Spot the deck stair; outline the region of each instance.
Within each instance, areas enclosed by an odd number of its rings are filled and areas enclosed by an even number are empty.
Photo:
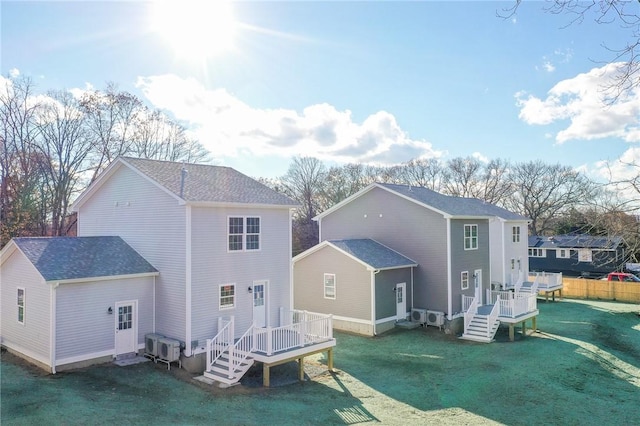
[[[254,361],[250,356],[240,357],[244,359],[241,362],[230,369],[230,362],[229,351],[226,351],[209,366],[208,370],[204,372],[204,376],[210,379],[229,385],[233,385],[239,382],[244,375],[254,363]]]
[[[478,342],[489,343],[493,341],[500,324],[498,317],[498,305],[485,305],[477,306],[477,300],[473,299],[465,313],[464,332],[460,338]]]

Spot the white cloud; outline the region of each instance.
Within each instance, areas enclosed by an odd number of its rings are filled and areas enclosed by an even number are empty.
[[[603,100],[603,88],[610,84],[618,71],[620,64],[614,63],[580,74],[573,78],[561,81],[551,88],[544,99],[522,92],[516,93],[516,104],[520,109],[519,118],[528,124],[545,125],[561,121],[569,120],[568,126],[556,134],[555,139],[559,144],[571,140],[587,140],[611,137],[618,137],[630,142],[640,141],[640,123],[637,116],[640,111],[640,92],[633,92],[621,97],[612,105],[607,105]]]
[[[472,155],[472,157],[476,159],[485,164],[488,164],[490,160],[489,159],[489,158],[479,152],[474,152]]]
[[[12,78],[17,78],[20,74],[20,73],[19,69],[15,68],[11,68],[13,69],[9,70],[9,76]]]
[[[551,72],[555,71],[556,67],[548,60],[543,63],[543,67],[545,71],[550,72]]]
[[[639,192],[628,183],[637,178],[640,172],[640,147],[630,147],[618,158],[612,161],[600,161],[595,164],[595,169],[591,171],[596,178],[605,182],[612,182],[615,190],[621,199],[632,200],[638,200],[640,196]]]
[[[360,162],[374,164],[395,164],[415,158],[440,157],[443,153],[434,149],[428,141],[411,139],[400,127],[392,114],[382,111],[372,114],[361,123],[354,122],[349,110],[340,111],[327,103],[308,106],[300,112],[287,109],[258,109],[251,107],[223,89],[208,89],[195,79],[184,79],[174,75],[158,75],[160,76],[139,77],[136,85],[154,106],[167,111],[177,119],[187,122],[202,144],[216,156],[263,155],[277,155],[287,158],[293,155],[313,156],[320,159],[341,162]]]

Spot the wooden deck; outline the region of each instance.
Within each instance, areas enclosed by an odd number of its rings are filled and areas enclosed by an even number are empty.
[[[510,341],[515,341],[515,327],[521,324],[522,330],[522,335],[526,337],[526,323],[530,318],[532,321],[532,329],[533,331],[537,330],[537,317],[540,311],[536,309],[535,311],[524,313],[513,318],[506,316],[498,316],[498,318],[502,324],[507,324],[509,328],[509,337]],[[478,307],[478,314],[487,315],[492,311],[494,305],[483,305]]]

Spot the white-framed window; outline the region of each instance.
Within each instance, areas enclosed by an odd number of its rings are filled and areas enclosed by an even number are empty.
[[[530,248],[529,251],[529,256],[532,257],[546,257],[545,249],[537,248]]]
[[[329,299],[336,299],[336,278],[335,274],[325,273],[323,281],[324,283],[324,298]]]
[[[228,251],[256,251],[260,249],[261,221],[259,217],[230,216],[228,219]]]
[[[514,271],[515,269],[515,259],[513,258],[510,259],[511,271]]]
[[[517,243],[521,242],[520,241],[520,227],[518,226],[513,226],[512,229],[512,242]]]
[[[557,249],[557,257],[565,259],[570,258],[570,251],[567,249]]]
[[[464,225],[464,250],[474,250],[478,248],[478,225],[473,224]]]
[[[219,307],[221,310],[226,309],[230,309],[235,307],[235,292],[236,284],[223,284],[219,286]]]
[[[461,274],[461,289],[464,290],[469,288],[469,272],[467,271],[462,271]]]
[[[578,261],[581,262],[592,262],[592,250],[588,249],[579,249],[578,252]]]
[[[17,304],[18,312],[17,319],[20,324],[24,324],[25,320],[25,309],[26,305],[25,294],[25,289],[23,288],[17,288]]]

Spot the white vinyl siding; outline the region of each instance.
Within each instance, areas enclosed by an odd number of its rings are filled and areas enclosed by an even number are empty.
[[[468,224],[464,226],[464,250],[478,250],[478,225],[474,224]]]
[[[329,299],[336,299],[336,274],[325,273],[323,278],[324,294],[324,298]]]

